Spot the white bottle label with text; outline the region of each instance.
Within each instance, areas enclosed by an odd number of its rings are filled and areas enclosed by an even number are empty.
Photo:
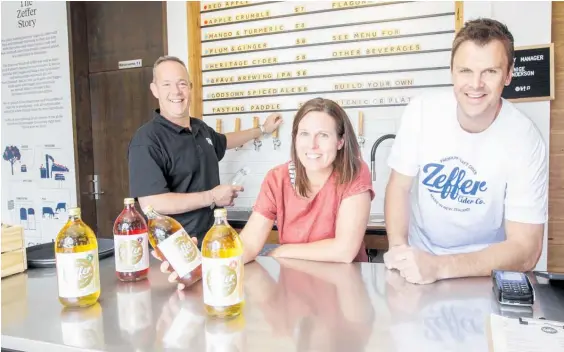
[[[116,266],[116,271],[128,273],[131,272],[135,272],[147,269],[149,266],[148,243],[148,234],[146,233],[135,235],[114,235],[115,260]]]
[[[56,262],[58,282],[59,292],[60,297],[68,298],[83,297],[97,292],[100,288],[98,253],[97,249],[94,250],[76,253],[56,253]]]
[[[159,249],[173,268],[181,278],[188,274],[199,265],[201,264],[201,255],[196,246],[192,241],[184,229],[179,230],[162,242],[157,245]]]
[[[202,268],[204,287],[203,295],[205,304],[212,306],[220,306],[222,307],[234,305],[240,303],[244,300],[243,285],[242,281],[243,277],[243,267],[242,256],[228,258],[202,258]]]

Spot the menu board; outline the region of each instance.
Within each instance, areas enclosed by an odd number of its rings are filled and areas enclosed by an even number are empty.
[[[230,132],[239,126],[242,130],[252,127],[252,120],[256,115],[262,122],[270,112],[281,112],[285,120],[279,135],[286,149],[290,143],[291,122],[298,109],[308,100],[319,97],[333,100],[342,106],[349,116],[357,134],[364,134],[366,144],[362,150],[364,158],[369,164],[371,144],[382,134],[395,133],[403,109],[412,98],[428,90],[452,89],[450,73],[450,52],[455,33],[455,2],[328,1],[314,2],[275,2],[226,1],[220,2],[201,2],[201,31],[203,119],[212,127],[222,126],[222,132]],[[272,167],[288,159],[288,152],[278,159],[272,155],[263,158]],[[252,161],[263,160],[262,153],[252,153]],[[240,124],[234,123],[235,118],[240,118]]]
[[[525,101],[554,100],[554,61],[553,44],[547,45],[515,48],[514,66],[514,70],[511,83],[503,89],[502,97],[514,102]]]
[[[413,95],[427,88],[450,86],[449,66],[450,50],[454,32],[454,4],[449,2],[439,3],[399,3],[368,1],[344,1],[340,2],[238,2],[202,3],[202,59],[204,116],[215,116],[253,114],[275,111],[288,112],[295,111],[306,101],[314,97],[321,96],[334,100],[346,108],[397,106],[405,105]]]

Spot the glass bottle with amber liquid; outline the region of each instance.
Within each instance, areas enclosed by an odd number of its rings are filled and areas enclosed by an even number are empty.
[[[135,202],[133,198],[124,198],[124,208],[115,221],[113,229],[115,254],[116,275],[120,281],[137,281],[146,279],[149,271],[148,232],[148,227],[145,220],[135,207]]]
[[[238,233],[227,223],[227,209],[218,207],[214,212],[215,221],[213,226],[207,233],[202,243],[203,284],[204,288],[203,293],[204,305],[208,315],[221,318],[234,317],[241,313],[244,305],[243,280],[243,245]]]
[[[56,267],[58,283],[59,300],[65,307],[85,307],[90,306],[96,303],[100,295],[100,283],[98,253],[98,244],[94,233],[90,227],[82,221],[80,208],[71,208],[69,211],[69,218],[67,222],[57,235],[54,245],[56,262]]]
[[[143,210],[148,219],[149,241],[159,256],[169,262],[172,267],[179,277],[178,281],[188,287],[199,281],[202,275],[201,253],[189,236],[180,223],[173,218],[165,215],[160,214],[154,210],[152,206],[147,206]]]

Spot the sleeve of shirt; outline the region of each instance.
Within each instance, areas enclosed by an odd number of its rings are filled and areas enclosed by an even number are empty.
[[[207,125],[206,126],[211,136],[214,147],[218,160],[219,161],[221,161],[225,155],[225,154],[227,147],[227,140],[225,135],[220,133],[217,133],[214,129]]]
[[[147,145],[134,145],[129,147],[128,157],[129,169],[129,178],[130,196],[135,198],[166,193],[170,192],[165,176],[165,167],[163,157],[161,153],[156,147]]]
[[[527,140],[529,141],[519,141],[520,149],[512,158],[512,167],[510,171],[507,183],[505,205],[505,218],[511,221],[535,224],[543,224],[547,222],[548,218],[548,170],[546,146],[539,132],[533,127]],[[515,157],[518,155],[522,155],[522,157]]]
[[[276,219],[277,211],[275,195],[276,185],[276,180],[274,170],[270,170],[267,174],[264,179],[260,190],[257,198],[253,207],[253,211],[257,212],[269,219],[274,220]]]
[[[419,137],[421,129],[422,105],[421,98],[417,97],[410,102],[405,108],[401,118],[400,127],[396,135],[388,160],[388,166],[397,172],[409,176],[415,176],[419,171],[418,157]]]
[[[367,164],[363,161],[361,161],[361,167],[360,171],[358,175],[346,189],[344,193],[342,199],[362,193],[368,190],[372,201],[374,199],[375,195],[372,184],[370,172]]]

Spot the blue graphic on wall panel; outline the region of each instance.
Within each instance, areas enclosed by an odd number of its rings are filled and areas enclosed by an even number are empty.
[[[42,163],[39,168],[40,172],[40,177],[43,179],[53,179],[58,182],[58,187],[62,189],[63,183],[65,180],[65,176],[62,172],[69,172],[68,167],[58,163],[56,163],[54,158],[50,154],[45,154],[45,167]]]
[[[485,205],[484,196],[486,191],[488,190],[487,181],[476,178],[478,173],[472,165],[456,156],[441,159],[439,163],[428,163],[422,167],[423,174],[422,185],[427,188],[433,201],[438,205],[445,210],[463,212],[470,211],[472,207]]]
[[[36,228],[36,223],[35,210],[32,208],[27,208],[21,207],[19,211],[20,211],[20,225],[21,225],[26,229],[31,230],[35,230]]]
[[[8,221],[12,224],[18,224],[22,226],[25,230],[37,230],[37,222],[36,211],[32,201],[28,199],[21,199],[17,200],[7,200],[7,206],[10,216]]]
[[[6,161],[10,162],[11,166],[11,174],[14,175],[14,164],[19,161],[21,160],[21,154],[19,148],[13,145],[9,146],[6,146],[6,147],[3,154],[3,159]]]
[[[64,219],[66,215],[64,213],[68,212],[67,211],[67,203],[65,202],[58,202],[57,201],[56,206],[52,206],[44,205],[42,208],[42,218],[45,219]]]

